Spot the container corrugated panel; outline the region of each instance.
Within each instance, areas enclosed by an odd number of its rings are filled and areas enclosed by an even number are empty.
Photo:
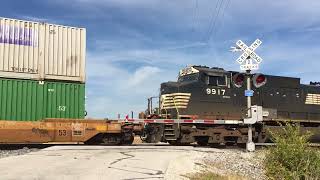
[[[47,79],[71,81],[85,82],[85,64],[86,42],[86,29],[45,23],[27,21],[5,18],[0,18],[0,77],[13,78],[43,80]]]
[[[45,118],[84,118],[85,110],[84,111],[85,97],[85,85],[80,83],[71,83],[40,81],[13,79],[6,79],[0,78],[0,120],[34,121],[41,120]]]

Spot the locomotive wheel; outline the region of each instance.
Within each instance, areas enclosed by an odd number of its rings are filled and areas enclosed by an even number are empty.
[[[221,143],[209,143],[209,146],[213,148],[218,148],[223,147],[219,144]]]
[[[197,141],[197,144],[200,146],[207,146],[208,145],[208,141],[203,141],[199,140],[201,141]]]
[[[150,125],[146,126],[143,133],[145,137],[145,142],[150,143],[156,143],[161,141],[162,140],[163,128],[162,126],[156,125]]]
[[[181,143],[180,140],[169,140],[168,143],[173,146],[179,146],[190,145],[190,143]]]
[[[198,137],[196,140],[198,145],[201,146],[207,146],[208,144],[208,137]]]
[[[267,141],[268,137],[265,131],[261,131],[263,132],[259,132],[258,135],[257,139],[258,143],[265,143]]]
[[[244,148],[242,149],[246,148],[246,143],[237,143],[237,146],[240,148]]]

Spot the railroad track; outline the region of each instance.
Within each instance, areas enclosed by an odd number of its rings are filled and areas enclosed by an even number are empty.
[[[3,150],[17,150],[25,148],[32,149],[42,149],[53,146],[68,146],[72,145],[79,146],[89,146],[91,145],[79,144],[0,144],[0,151]],[[233,149],[234,148],[241,148],[245,149],[245,145],[239,146],[235,145],[219,145],[210,147],[209,145],[207,146],[200,146],[195,143],[194,144],[186,145],[183,146],[187,146],[200,147],[215,148],[222,149],[229,148]],[[162,146],[164,147],[173,146],[167,143],[136,143],[138,144],[126,145],[119,145],[122,146],[138,146],[136,147],[143,146],[156,146],[160,147]],[[277,144],[275,143],[255,143],[256,147],[267,147],[274,146]],[[320,143],[309,143],[309,146],[312,147],[316,147],[316,148],[320,147]],[[95,145],[98,146],[106,146],[104,145]],[[177,147],[179,146],[178,144]]]

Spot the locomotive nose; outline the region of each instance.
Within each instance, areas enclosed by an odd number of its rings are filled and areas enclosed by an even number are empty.
[[[175,93],[179,91],[179,83],[175,82],[165,82],[167,83],[162,83],[160,89],[160,93],[163,94]]]

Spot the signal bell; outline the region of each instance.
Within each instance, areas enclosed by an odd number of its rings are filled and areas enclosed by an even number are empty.
[[[258,88],[266,84],[267,80],[267,78],[262,74],[258,74],[260,73],[254,75],[252,81],[253,79],[253,85],[257,88]]]
[[[239,88],[243,86],[245,78],[244,74],[240,73],[236,73],[238,74],[233,75],[232,80],[233,80],[232,82],[235,87]]]

